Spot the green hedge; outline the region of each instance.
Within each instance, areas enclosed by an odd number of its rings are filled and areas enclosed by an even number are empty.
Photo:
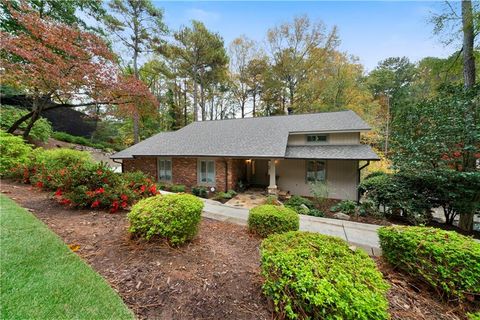
[[[456,297],[462,299],[465,293],[480,295],[480,244],[469,238],[452,231],[447,231],[426,227],[417,227],[395,226],[393,227],[381,227],[378,232],[383,255],[386,261],[411,275],[428,283],[439,292],[448,297]]]
[[[299,226],[299,215],[292,209],[280,206],[268,205],[262,205],[251,209],[249,213],[248,222],[248,227],[250,232],[255,233],[263,237],[267,236],[274,233],[279,233],[298,230]]]
[[[203,207],[203,202],[195,196],[187,194],[171,194],[169,195],[159,195],[141,200],[133,206],[131,212],[127,215],[130,222],[129,231],[148,240],[155,236],[167,239],[173,245],[180,245],[192,239],[197,233]]]
[[[273,301],[278,318],[301,319],[373,319],[388,319],[388,303],[385,296],[389,287],[382,275],[376,268],[374,261],[362,250],[352,251],[346,242],[338,238],[314,233],[295,231],[281,234],[273,235],[264,240],[261,245],[262,274],[265,278],[263,289],[265,295]]]

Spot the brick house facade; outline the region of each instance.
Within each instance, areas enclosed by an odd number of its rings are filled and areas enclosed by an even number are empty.
[[[244,181],[246,173],[246,167],[245,160],[241,159],[219,158],[215,158],[215,184],[213,185],[217,191],[225,192],[231,189],[235,189],[237,185],[238,181]],[[195,186],[199,185],[198,180],[198,158],[189,157],[189,158],[172,157],[172,177],[171,184],[184,185],[189,189]],[[157,157],[139,157],[132,159],[124,159],[122,163],[122,172],[136,171],[140,170],[150,175],[158,181],[158,174]]]

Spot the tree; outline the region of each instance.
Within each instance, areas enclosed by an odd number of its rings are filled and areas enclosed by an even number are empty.
[[[133,73],[136,79],[140,79],[138,61],[140,55],[147,52],[151,52],[162,44],[161,35],[165,34],[167,29],[163,21],[163,14],[162,10],[155,7],[150,0],[112,0],[108,5],[114,15],[107,16],[105,20],[107,29],[112,32],[124,47],[132,54]],[[139,111],[133,111],[133,121],[134,143],[140,142],[139,127]]]
[[[305,82],[312,67],[312,60],[308,59],[314,49],[322,48],[324,53],[327,54],[336,48],[339,43],[335,26],[331,31],[325,33],[325,27],[322,22],[312,23],[307,16],[303,16],[294,18],[293,22],[285,23],[268,30],[267,37],[269,47],[273,62],[273,71],[276,75],[283,85],[282,108],[284,112],[287,105],[292,108],[296,108],[297,98],[297,89]]]
[[[394,152],[392,157],[395,167],[402,170],[430,171],[446,169],[462,172],[468,172],[475,171],[475,164],[480,158],[480,104],[480,86],[476,85],[472,89],[466,90],[462,87],[455,87],[443,88],[442,92],[435,98],[423,101],[417,104],[408,106],[398,114],[398,124],[402,125],[402,130],[396,130],[393,138]],[[463,206],[460,212],[460,228],[472,231],[473,225],[474,206]],[[480,200],[480,189],[477,195],[472,198]],[[477,107],[472,109],[472,105]]]
[[[153,105],[155,101],[144,85],[137,80],[121,74],[116,64],[116,58],[103,41],[95,35],[47,18],[42,18],[39,13],[32,10],[24,3],[19,11],[9,7],[11,15],[20,28],[15,34],[1,31],[2,45],[0,62],[3,67],[1,71],[2,85],[7,85],[23,91],[32,102],[31,111],[17,120],[6,132],[13,133],[23,122],[29,121],[24,131],[24,137],[28,136],[33,125],[40,117],[43,112],[54,108],[65,107],[118,104],[127,110],[138,104]]]
[[[239,102],[241,113],[241,117],[245,118],[245,105],[249,96],[248,77],[249,77],[247,69],[250,61],[255,57],[256,53],[255,46],[256,46],[255,42],[243,36],[242,36],[233,40],[229,47],[231,76],[232,84],[232,92],[235,99]]]
[[[191,81],[193,88],[193,107],[194,121],[198,121],[198,105],[200,105],[202,120],[206,120],[206,87],[210,84],[217,83],[226,77],[228,58],[224,46],[223,38],[217,33],[213,33],[208,30],[203,23],[196,21],[192,21],[192,27],[184,27],[174,33],[175,43],[169,46],[168,55],[168,59],[175,60],[175,64],[181,74],[186,75]],[[198,100],[198,87],[200,87],[200,103]]]
[[[476,7],[472,6],[472,1],[468,0],[461,1],[461,14],[457,14],[457,10],[451,3],[447,2],[447,11],[442,14],[433,16],[432,20],[435,26],[434,33],[439,34],[448,29],[454,31],[454,33],[449,32],[447,43],[454,43],[460,33],[462,40],[462,50],[458,52],[463,52],[463,65],[464,87],[467,93],[473,90],[476,83],[476,77],[474,48],[476,43],[475,39],[480,30],[480,10]],[[473,226],[473,222],[474,212],[473,211],[461,215],[459,223],[460,228],[467,230],[471,230]],[[464,168],[467,172],[475,170],[475,163],[471,149],[467,154],[467,161]],[[478,103],[472,101],[464,115],[465,118],[471,117],[478,109]],[[467,138],[473,139],[471,136]],[[471,143],[471,139],[468,143]]]
[[[101,31],[98,27],[94,27],[87,24],[83,19],[79,17],[80,12],[84,15],[93,17],[97,20],[101,20],[105,15],[105,11],[100,1],[96,0],[71,0],[67,1],[49,0],[2,0],[0,3],[0,10],[2,17],[0,21],[0,29],[6,32],[13,33],[20,29],[21,27],[11,13],[11,10],[17,11],[21,10],[22,6],[27,6],[31,10],[37,12],[41,18],[48,18],[70,25],[76,25],[84,29],[91,29],[97,31]]]
[[[246,83],[248,88],[248,92],[252,97],[252,115],[254,118],[257,114],[257,97],[259,97],[264,89],[267,72],[270,67],[266,56],[259,56],[254,58],[249,61],[245,71],[246,75]]]

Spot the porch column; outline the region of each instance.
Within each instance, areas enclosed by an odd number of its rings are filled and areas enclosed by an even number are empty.
[[[268,193],[271,194],[275,194],[277,193],[276,176],[276,166],[274,158],[269,161],[269,180]]]

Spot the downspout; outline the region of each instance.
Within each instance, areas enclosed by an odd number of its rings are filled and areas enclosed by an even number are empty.
[[[116,163],[121,165],[121,169],[122,173],[124,172],[123,161],[119,161],[116,159],[112,159],[112,162]]]
[[[361,170],[362,170],[368,166],[370,165],[370,160],[367,160],[367,163],[359,168],[358,167],[357,184],[357,204],[360,204],[360,189],[359,191],[358,187],[360,183]]]

